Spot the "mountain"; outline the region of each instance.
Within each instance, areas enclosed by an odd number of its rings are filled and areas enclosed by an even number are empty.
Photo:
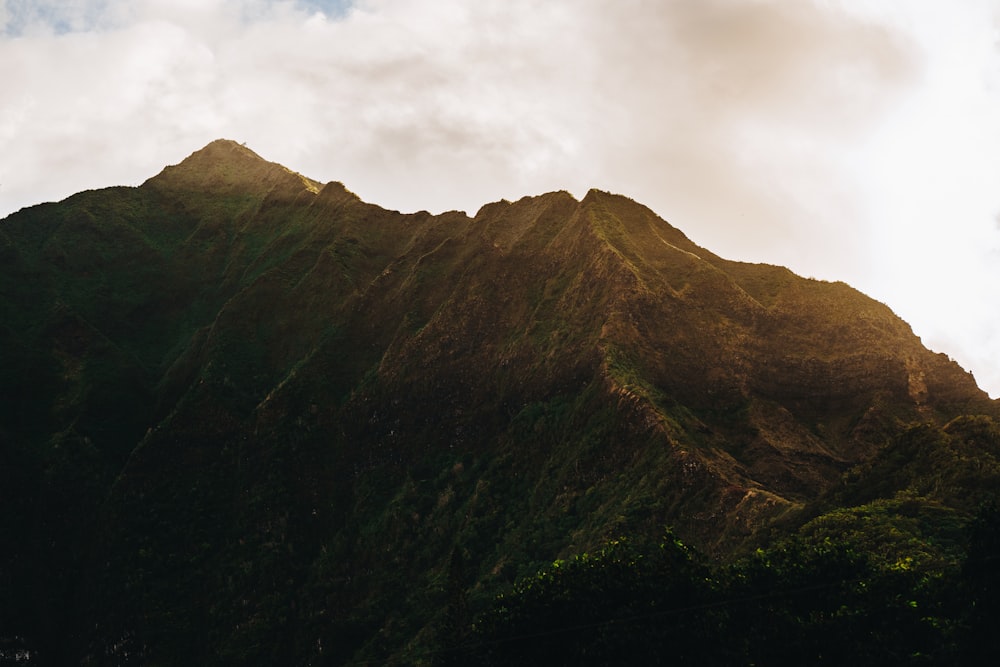
[[[722,562],[786,534],[827,535],[858,527],[874,503],[911,503],[965,526],[999,480],[992,441],[1000,407],[949,357],[931,352],[889,308],[844,284],[804,279],[781,267],[726,260],[699,246],[640,203],[593,189],[580,201],[564,191],[484,205],[472,218],[461,212],[404,214],[364,202],[339,183],[321,184],[261,158],[240,144],[220,139],[135,188],[109,188],[22,210],[0,222],[0,493],[4,502],[0,658],[18,655],[59,664],[175,664],[180,662],[321,664],[400,660],[429,644],[458,592],[472,609],[556,559],[598,549],[621,535],[657,534],[669,525],[681,541]],[[915,535],[948,557],[935,537],[955,532],[952,524]]]

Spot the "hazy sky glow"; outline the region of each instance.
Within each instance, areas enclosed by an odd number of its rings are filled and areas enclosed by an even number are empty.
[[[625,194],[649,206],[697,242],[728,258],[783,264],[804,275],[847,282],[893,307],[932,348],[956,358],[995,397],[1000,389],[1000,0],[943,3],[935,0],[660,0],[0,0],[0,217],[29,204],[61,199],[81,189],[139,183],[217,137],[239,140],[263,156],[321,181],[340,180],[366,200],[403,211],[463,209],[472,214],[485,202],[565,188],[580,197],[592,186]]]

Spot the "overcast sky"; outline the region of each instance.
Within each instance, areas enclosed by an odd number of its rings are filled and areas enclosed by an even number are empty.
[[[0,0],[0,216],[39,202],[61,199],[82,189],[140,182],[216,138],[229,138],[318,181],[340,180],[366,200],[403,211],[461,209],[473,214],[483,203],[565,188],[580,198],[592,187],[618,192],[646,204],[701,245],[731,259],[782,264],[805,276],[845,281],[891,306],[931,348],[956,358],[996,398],[1000,388],[1000,0],[815,0],[154,0]]]

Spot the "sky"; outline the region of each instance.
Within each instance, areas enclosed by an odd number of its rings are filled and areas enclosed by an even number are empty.
[[[260,155],[319,181],[340,181],[368,202],[403,211],[475,210],[488,202],[563,189],[581,197],[592,187],[623,194],[648,206],[699,244],[729,259],[786,265],[802,276],[844,281],[892,307],[930,348],[956,359],[995,398],[1000,390],[1000,0],[363,0],[0,0],[0,218],[27,205],[62,199],[83,189],[138,184],[218,137],[244,142]]]

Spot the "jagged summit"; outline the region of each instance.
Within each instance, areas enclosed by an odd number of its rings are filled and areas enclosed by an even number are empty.
[[[188,159],[196,159],[207,156],[216,156],[215,159],[225,159],[224,155],[235,155],[256,161],[266,162],[266,160],[247,147],[245,143],[239,143],[233,140],[224,138],[220,138],[212,141],[204,147],[195,152]]]
[[[244,191],[257,192],[281,186],[292,191],[303,189],[315,194],[321,189],[322,185],[277,163],[267,161],[243,144],[227,139],[218,139],[192,154],[177,165],[167,167],[159,174],[145,183],[153,187],[166,187],[190,190],[206,190],[220,194]]]

